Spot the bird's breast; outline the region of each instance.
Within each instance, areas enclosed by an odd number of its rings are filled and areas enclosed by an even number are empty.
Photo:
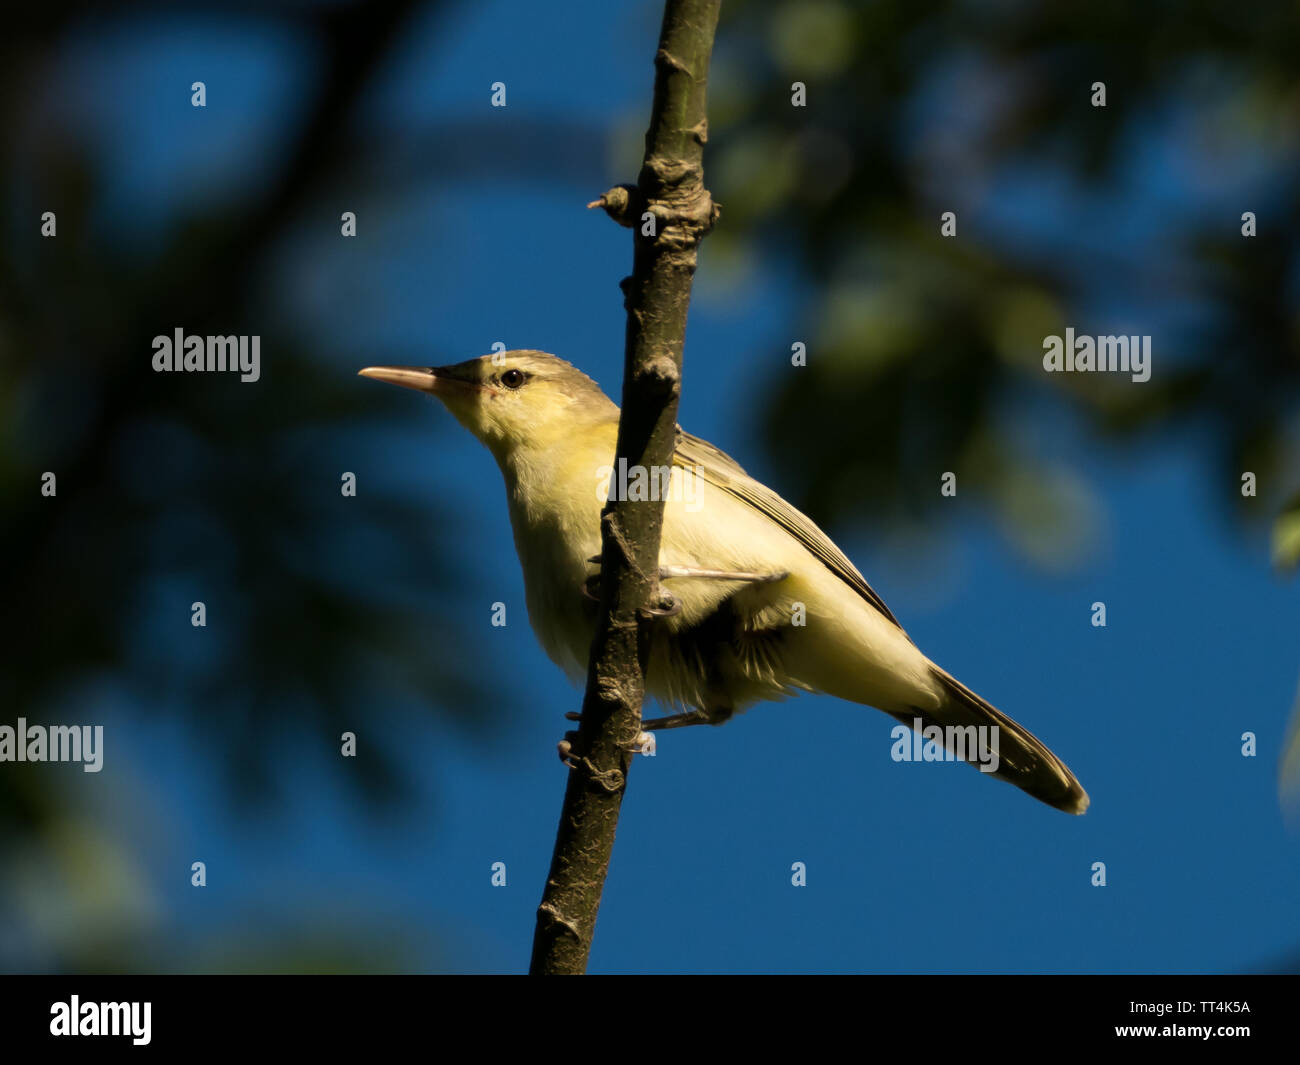
[[[595,622],[595,603],[583,594],[584,583],[598,568],[586,560],[600,553],[599,522],[602,503],[597,494],[594,475],[586,481],[552,467],[548,469],[534,467],[519,471],[513,479],[507,475],[510,516],[515,544],[523,572],[526,603],[530,622],[546,654],[573,677],[584,674]]]

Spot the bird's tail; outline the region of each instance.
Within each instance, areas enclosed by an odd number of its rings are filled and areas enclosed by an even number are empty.
[[[939,709],[892,714],[899,720],[912,726],[914,719],[921,719],[923,727],[934,726],[963,728],[989,726],[997,728],[997,768],[991,774],[1020,788],[1035,798],[1071,814],[1083,814],[1089,805],[1089,797],[1071,771],[1036,737],[937,666],[932,666],[934,675],[944,691],[944,699]],[[967,760],[975,764],[990,753],[987,749],[968,749]],[[983,737],[989,734],[976,732],[975,736]]]

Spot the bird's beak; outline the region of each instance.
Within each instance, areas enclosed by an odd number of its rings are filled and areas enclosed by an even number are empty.
[[[436,393],[443,382],[434,368],[382,366],[362,368],[358,374],[403,387],[429,393]]]

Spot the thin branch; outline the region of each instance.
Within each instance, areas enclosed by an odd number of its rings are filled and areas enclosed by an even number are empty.
[[[624,378],[616,457],[651,471],[669,468],[673,455],[686,321],[698,245],[719,213],[703,183],[702,155],[707,135],[706,108],[707,75],[721,0],[667,0],[658,49],[652,114],[638,185],[614,188],[595,203],[634,232],[634,273],[622,283],[627,311]],[[538,914],[530,971],[534,974],[585,972],[640,719],[652,626],[665,597],[659,588],[658,564],[663,515],[662,501],[615,500],[602,510],[601,611],[591,654],[581,722],[572,747],[570,772],[549,876]]]

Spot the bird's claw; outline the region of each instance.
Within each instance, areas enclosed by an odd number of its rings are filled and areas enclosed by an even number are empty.
[[[652,732],[640,731],[634,743],[628,750],[634,754],[642,754],[648,756],[654,756],[656,753],[656,739]]]
[[[661,589],[660,601],[655,605],[641,608],[639,612],[641,616],[648,618],[664,618],[676,616],[682,612],[681,602],[669,593]]]
[[[661,588],[659,601],[656,605],[644,607],[639,611],[640,615],[648,619],[673,617],[681,613],[682,607],[680,602],[668,592]],[[600,574],[595,574],[585,579],[581,587],[582,594],[588,599],[599,602]],[[599,556],[596,556],[588,562],[599,562]]]
[[[574,732],[567,732],[561,741],[557,742],[557,751],[560,761],[570,770],[576,769],[577,765],[573,759],[573,747],[578,735]]]

